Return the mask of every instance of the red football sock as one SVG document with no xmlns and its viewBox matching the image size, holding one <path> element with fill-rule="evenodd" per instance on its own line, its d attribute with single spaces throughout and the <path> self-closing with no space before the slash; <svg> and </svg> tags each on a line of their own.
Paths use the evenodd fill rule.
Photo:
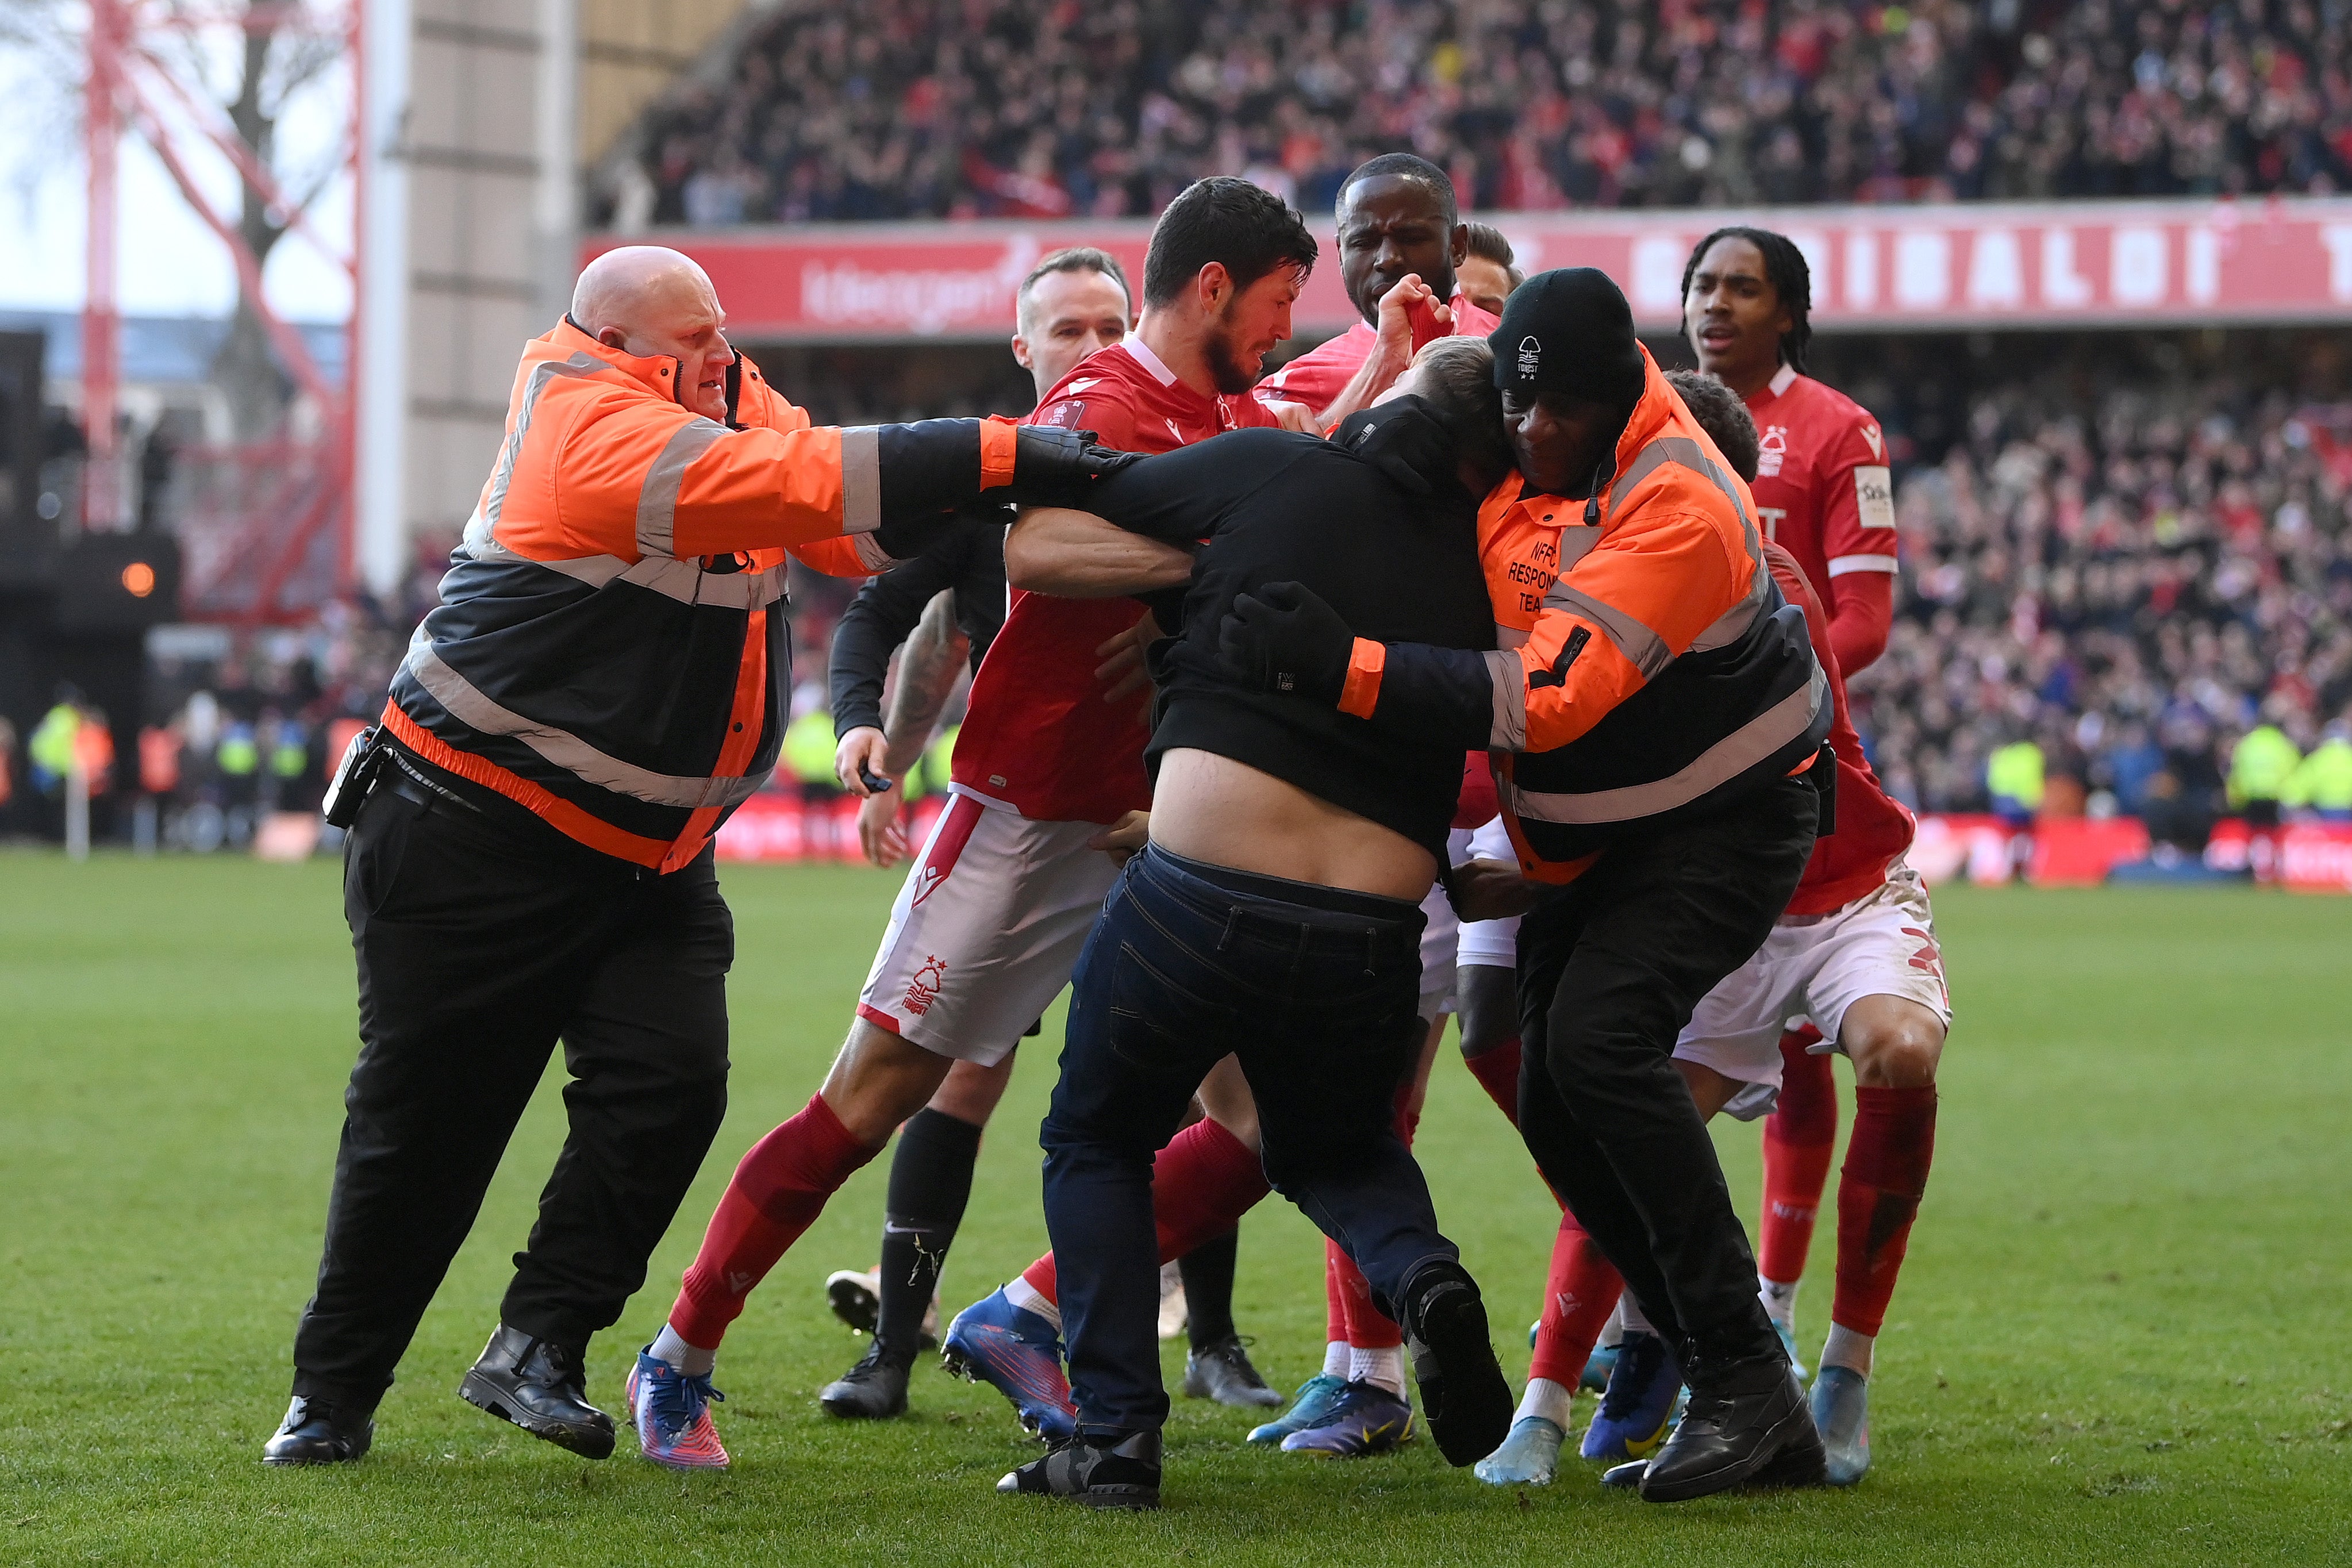
<svg viewBox="0 0 2352 1568">
<path fill-rule="evenodd" d="M 1228 1232 L 1270 1191 L 1259 1155 L 1213 1120 L 1202 1120 L 1181 1131 L 1155 1158 L 1152 1188 L 1160 1261 L 1165 1264 Z M 1022 1278 L 1043 1297 L 1058 1304 L 1055 1267 L 1050 1252 L 1024 1271 Z"/>
<path fill-rule="evenodd" d="M 1855 1333 L 1875 1338 L 1883 1323 L 1931 1165 L 1937 1100 L 1934 1085 L 1914 1088 L 1857 1088 L 1853 1128 L 1843 1170 L 1838 1202 L 1838 1243 L 1832 1322 Z"/>
<path fill-rule="evenodd" d="M 1516 1036 L 1477 1055 L 1464 1058 L 1469 1071 L 1514 1126 L 1517 1126 L 1517 1099 L 1523 1051 L 1520 1038 Z"/>
<path fill-rule="evenodd" d="M 1780 1040 L 1785 1075 L 1777 1108 L 1766 1123 L 1763 1142 L 1764 1209 L 1759 1230 L 1759 1265 L 1761 1277 L 1788 1285 L 1801 1279 L 1835 1142 L 1838 1113 L 1833 1076 L 1829 1057 L 1811 1055 L 1804 1047 L 1822 1037 L 1811 1026 Z"/>
<path fill-rule="evenodd" d="M 803 1110 L 757 1142 L 741 1159 L 710 1221 L 697 1258 L 686 1273 L 667 1322 L 689 1345 L 715 1350 L 751 1291 L 822 1210 L 828 1197 L 879 1152 L 858 1142 L 818 1095 Z"/>
<path fill-rule="evenodd" d="M 1622 1290 L 1622 1278 L 1573 1216 L 1564 1211 L 1551 1254 L 1546 1296 L 1529 1369 L 1529 1379 L 1544 1378 L 1573 1391 L 1579 1384 L 1581 1374 Z"/>
<path fill-rule="evenodd" d="M 1373 1304 L 1369 1284 L 1345 1251 L 1327 1237 L 1327 1291 L 1333 1299 L 1326 1307 L 1337 1307 L 1344 1330 L 1337 1336 L 1353 1348 L 1370 1349 L 1396 1348 L 1403 1343 L 1401 1328 Z M 1410 1150 L 1416 1135 L 1421 1108 L 1408 1103 L 1413 1087 L 1408 1083 L 1397 1091 L 1394 1127 L 1399 1139 Z"/>
<path fill-rule="evenodd" d="M 1327 1344 L 1347 1342 L 1346 1286 L 1338 1270 L 1347 1262 L 1344 1252 L 1327 1237 L 1326 1243 Z"/>
</svg>

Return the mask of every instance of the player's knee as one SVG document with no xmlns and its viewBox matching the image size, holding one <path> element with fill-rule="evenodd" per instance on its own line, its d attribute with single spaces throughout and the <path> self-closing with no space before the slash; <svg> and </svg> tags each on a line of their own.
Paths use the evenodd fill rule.
<svg viewBox="0 0 2352 1568">
<path fill-rule="evenodd" d="M 1932 1086 L 1936 1081 L 1944 1032 L 1930 1022 L 1907 1019 L 1867 1032 L 1846 1047 L 1854 1062 L 1856 1084 L 1874 1088 L 1919 1088 Z"/>
</svg>

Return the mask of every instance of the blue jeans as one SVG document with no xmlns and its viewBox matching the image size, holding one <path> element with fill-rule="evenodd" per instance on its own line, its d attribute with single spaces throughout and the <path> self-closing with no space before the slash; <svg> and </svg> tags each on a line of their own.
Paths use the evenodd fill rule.
<svg viewBox="0 0 2352 1568">
<path fill-rule="evenodd" d="M 1151 1186 L 1154 1154 L 1174 1135 L 1202 1077 L 1223 1057 L 1234 1053 L 1256 1099 L 1267 1179 L 1355 1260 L 1385 1310 L 1419 1265 L 1458 1256 L 1439 1231 L 1423 1172 L 1393 1131 L 1393 1096 L 1418 1047 L 1419 942 L 1425 918 L 1414 904 L 1202 866 L 1151 847 L 1133 858 L 1109 896 L 1076 967 L 1060 1076 L 1043 1127 L 1045 1210 L 1055 1251 L 1074 1397 L 1087 1433 L 1160 1427 L 1168 1411 L 1157 1350 L 1158 1258 Z"/>
</svg>

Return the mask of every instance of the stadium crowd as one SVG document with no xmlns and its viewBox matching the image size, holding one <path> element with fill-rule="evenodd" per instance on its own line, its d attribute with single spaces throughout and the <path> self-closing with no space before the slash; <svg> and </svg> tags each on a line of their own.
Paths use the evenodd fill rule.
<svg viewBox="0 0 2352 1568">
<path fill-rule="evenodd" d="M 1904 553 L 1900 609 L 1885 657 L 1853 683 L 1858 718 L 1891 791 L 1925 811 L 1984 810 L 1986 760 L 2005 740 L 2035 740 L 2060 785 L 2052 808 L 2210 819 L 2224 811 L 2220 789 L 2236 738 L 2267 717 L 2307 750 L 2326 724 L 2352 715 L 2352 407 L 2305 400 L 2259 374 L 2110 384 L 2091 399 L 2024 377 L 1978 396 L 1963 436 L 1935 459 L 1897 472 Z"/>
<path fill-rule="evenodd" d="M 594 220 L 615 225 L 1151 214 L 1202 174 L 1239 171 L 1311 212 L 1328 208 L 1346 171 L 1370 154 L 1407 145 L 1447 168 L 1467 205 L 1487 210 L 2338 191 L 2352 184 L 2352 45 L 2345 7 L 2303 0 L 2102 0 L 2078 6 L 2028 0 L 1848 6 L 1802 0 L 1624 5 L 1590 0 L 1306 0 L 1285 5 L 1146 0 L 876 0 L 852 13 L 800 3 L 782 7 L 747 38 L 723 87 L 694 86 L 650 110 L 628 155 L 612 164 Z"/>
</svg>

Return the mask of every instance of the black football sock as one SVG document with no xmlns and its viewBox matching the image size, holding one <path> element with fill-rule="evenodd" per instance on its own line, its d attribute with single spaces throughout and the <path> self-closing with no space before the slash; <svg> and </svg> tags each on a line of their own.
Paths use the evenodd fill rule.
<svg viewBox="0 0 2352 1568">
<path fill-rule="evenodd" d="M 1233 1302 L 1237 1251 L 1237 1229 L 1202 1244 L 1178 1260 L 1184 1286 L 1190 1344 L 1197 1351 L 1234 1334 Z"/>
<path fill-rule="evenodd" d="M 928 1107 L 907 1121 L 900 1132 L 890 1172 L 879 1263 L 879 1308 L 876 1336 L 889 1354 L 909 1363 L 917 1352 L 924 1315 L 932 1304 L 940 1273 L 969 1199 L 982 1129 Z"/>
</svg>

